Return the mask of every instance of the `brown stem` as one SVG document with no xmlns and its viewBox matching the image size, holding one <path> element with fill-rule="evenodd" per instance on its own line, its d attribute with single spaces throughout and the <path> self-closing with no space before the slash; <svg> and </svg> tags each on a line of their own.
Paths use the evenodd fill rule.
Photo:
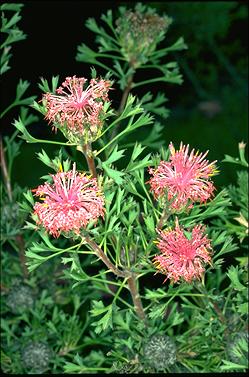
<svg viewBox="0 0 249 377">
<path fill-rule="evenodd" d="M 12 191 L 11 187 L 10 178 L 8 173 L 6 161 L 3 146 L 2 138 L 0 135 L 0 149 L 1 163 L 1 167 L 3 175 L 3 176 L 5 183 L 8 196 L 10 201 L 12 201 Z"/>
<path fill-rule="evenodd" d="M 211 303 L 212 303 L 213 307 L 219 318 L 222 323 L 226 323 L 226 319 L 223 314 L 221 310 L 218 306 L 212 299 L 208 298 Z"/>
<path fill-rule="evenodd" d="M 162 214 L 157 227 L 159 229 L 161 229 L 164 224 L 164 222 L 166 222 L 169 216 L 169 212 L 167 207 L 164 207 Z"/>
<path fill-rule="evenodd" d="M 23 272 L 24 277 L 27 278 L 28 276 L 28 270 L 26 264 L 25 249 L 25 245 L 23 237 L 20 233 L 19 235 L 16 236 L 16 241 L 19 247 L 19 256 L 20 262 Z"/>
<path fill-rule="evenodd" d="M 128 285 L 132 298 L 135 309 L 138 316 L 138 317 L 144 321 L 146 319 L 144 311 L 139 293 L 137 289 L 136 280 L 136 275 L 133 273 L 132 272 L 128 279 Z"/>
<path fill-rule="evenodd" d="M 122 112 L 125 106 L 127 99 L 127 98 L 132 87 L 133 81 L 133 76 L 135 75 L 131 75 L 128 80 L 127 83 L 127 85 L 123 93 L 120 104 L 118 111 L 118 115 L 120 115 Z"/>
<path fill-rule="evenodd" d="M 205 287 L 202 285 L 198 285 L 201 289 L 196 288 L 207 296 L 206 297 L 208 300 L 212 305 L 214 309 L 214 310 L 218 316 L 219 320 L 223 323 L 225 324 L 227 322 L 226 319 L 221 310 L 215 301 L 209 297 L 209 294 Z"/>
<path fill-rule="evenodd" d="M 120 104 L 117 114 L 119 116 L 122 112 L 124 109 L 127 99 L 128 96 L 132 87 L 133 81 L 134 74 L 133 76 L 133 74 L 128 78 L 127 85 L 123 93 Z M 119 124 L 117 124 L 115 128 L 113 130 L 111 135 L 111 139 L 112 139 L 116 136 L 118 132 Z"/>
<path fill-rule="evenodd" d="M 137 313 L 138 317 L 144 321 L 146 320 L 145 314 L 144 311 L 139 293 L 137 289 L 136 280 L 136 274 L 132 272 L 128 271 L 122 271 L 117 268 L 109 259 L 105 253 L 103 251 L 90 237 L 86 236 L 85 239 L 88 244 L 92 249 L 95 253 L 103 262 L 108 268 L 110 270 L 117 276 L 125 278 L 127 278 L 128 285 L 132 298 L 136 313 Z"/>
<path fill-rule="evenodd" d="M 112 272 L 116 275 L 120 277 L 126 277 L 126 273 L 120 270 L 111 262 L 107 256 L 103 251 L 92 239 L 87 236 L 85 238 L 86 241 L 91 247 L 95 253 Z"/>
<path fill-rule="evenodd" d="M 8 172 L 5 155 L 4 152 L 3 144 L 1 136 L 0 137 L 0 147 L 1 163 L 1 167 L 6 188 L 10 203 L 11 201 L 12 203 L 13 199 L 11 184 L 10 178 Z M 22 269 L 24 277 L 27 278 L 28 276 L 28 270 L 26 264 L 26 259 L 24 249 L 25 251 L 25 245 L 23 237 L 21 234 L 20 234 L 15 237 L 15 239 L 19 249 L 19 254 L 20 262 Z"/>
<path fill-rule="evenodd" d="M 77 149 L 84 153 L 85 157 L 87 161 L 88 167 L 90 172 L 94 178 L 97 178 L 97 175 L 96 168 L 93 156 L 92 150 L 91 143 L 88 143 L 82 146 L 78 146 Z"/>
</svg>

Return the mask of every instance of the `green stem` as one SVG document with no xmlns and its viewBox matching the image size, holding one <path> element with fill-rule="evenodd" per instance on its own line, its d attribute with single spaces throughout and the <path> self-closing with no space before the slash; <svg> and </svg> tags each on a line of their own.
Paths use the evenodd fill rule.
<svg viewBox="0 0 249 377">
<path fill-rule="evenodd" d="M 148 84 L 155 82 L 166 82 L 171 83 L 180 84 L 180 83 L 179 79 L 173 78 L 167 78 L 166 80 L 164 76 L 161 77 L 159 77 L 152 79 L 141 81 L 137 83 L 133 83 L 133 88 Z"/>
<path fill-rule="evenodd" d="M 195 74 L 191 68 L 190 67 L 187 61 L 184 57 L 179 58 L 178 56 L 177 59 L 180 65 L 184 71 L 189 80 L 192 84 L 196 92 L 200 99 L 207 99 L 208 97 L 208 93 L 203 89 L 198 80 Z"/>
<path fill-rule="evenodd" d="M 218 59 L 220 63 L 227 71 L 236 83 L 241 87 L 245 88 L 245 84 L 244 81 L 239 75 L 236 69 L 231 65 L 229 61 L 218 46 L 213 38 L 209 38 L 208 42 L 213 52 L 214 52 Z"/>
<path fill-rule="evenodd" d="M 1 113 L 0 118 L 0 119 L 3 118 L 6 113 L 10 110 L 12 110 L 10 109 L 18 105 L 18 103 L 14 102 L 10 105 Z"/>
<path fill-rule="evenodd" d="M 110 145 L 114 142 L 119 138 L 124 135 L 124 134 L 128 132 L 128 129 L 127 128 L 125 129 L 121 132 L 118 134 L 112 139 L 101 149 L 96 153 L 96 156 L 103 152 L 105 149 L 109 147 L 109 145 Z"/>
</svg>

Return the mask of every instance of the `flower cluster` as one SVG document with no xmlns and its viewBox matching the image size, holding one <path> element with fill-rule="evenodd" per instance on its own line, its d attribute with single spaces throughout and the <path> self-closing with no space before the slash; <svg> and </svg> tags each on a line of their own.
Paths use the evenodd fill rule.
<svg viewBox="0 0 249 377">
<path fill-rule="evenodd" d="M 190 230 L 185 231 L 179 226 L 178 219 L 176 219 L 176 224 L 175 229 L 159 230 L 159 237 L 157 246 L 161 252 L 161 255 L 157 255 L 154 259 L 154 264 L 159 271 L 167 276 L 166 280 L 169 279 L 175 282 L 179 281 L 181 278 L 187 282 L 190 282 L 194 279 L 200 279 L 204 271 L 203 265 L 206 263 L 211 263 L 211 258 L 210 254 L 212 249 L 211 246 L 210 241 L 205 234 L 205 227 L 201 225 L 196 225 L 191 232 Z"/>
<path fill-rule="evenodd" d="M 126 10 L 116 21 L 117 26 L 116 31 L 119 37 L 119 41 L 122 47 L 123 54 L 132 66 L 136 68 L 145 63 L 150 55 L 155 51 L 157 45 L 163 38 L 171 22 L 172 22 L 170 18 L 166 16 L 161 17 L 155 13 L 155 10 L 151 8 L 146 9 L 142 4 L 137 4 L 134 11 Z"/>
<path fill-rule="evenodd" d="M 81 141 L 85 143 L 94 141 L 100 135 L 103 124 L 105 114 L 104 103 L 108 101 L 108 92 L 111 85 L 110 81 L 102 79 L 91 79 L 89 85 L 84 89 L 87 79 L 74 77 L 67 77 L 60 87 L 56 90 L 57 94 L 47 93 L 43 95 L 43 99 L 47 112 L 45 118 L 50 122 L 52 122 L 54 127 L 58 127 L 64 134 L 66 138 L 73 142 L 79 143 Z"/>
<path fill-rule="evenodd" d="M 104 198 L 98 186 L 95 178 L 90 178 L 82 174 L 75 171 L 75 164 L 72 171 L 64 172 L 60 172 L 52 176 L 53 184 L 45 183 L 34 190 L 35 196 L 39 196 L 43 202 L 36 202 L 34 208 L 34 214 L 37 215 L 36 220 L 37 224 L 42 226 L 51 234 L 55 237 L 59 237 L 61 232 L 73 232 L 78 235 L 81 229 L 86 227 L 90 220 L 97 220 L 100 216 L 104 217 Z"/>
<path fill-rule="evenodd" d="M 180 211 L 186 206 L 191 207 L 194 202 L 205 202 L 212 197 L 215 187 L 209 178 L 217 172 L 215 164 L 216 161 L 210 163 L 205 158 L 208 152 L 203 154 L 194 151 L 194 148 L 189 155 L 189 145 L 185 146 L 181 143 L 179 151 L 176 151 L 172 143 L 169 144 L 170 153 L 170 161 L 161 161 L 158 167 L 155 169 L 150 168 L 149 172 L 152 176 L 149 182 L 153 193 L 156 199 L 164 197 L 165 195 L 170 203 L 170 208 L 175 211 Z"/>
</svg>

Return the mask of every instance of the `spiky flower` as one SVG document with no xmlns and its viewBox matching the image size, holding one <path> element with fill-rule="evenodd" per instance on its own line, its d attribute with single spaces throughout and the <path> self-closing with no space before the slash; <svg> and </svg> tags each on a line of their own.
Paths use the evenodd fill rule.
<svg viewBox="0 0 249 377">
<path fill-rule="evenodd" d="M 89 85 L 84 88 L 85 84 L 87 83 L 87 79 L 74 77 L 67 77 L 60 87 L 56 90 L 57 94 L 47 93 L 43 95 L 43 98 L 47 112 L 45 118 L 56 128 L 58 127 L 69 140 L 77 143 L 81 142 L 85 143 L 94 141 L 98 137 L 101 132 L 105 115 L 104 103 L 108 101 L 108 92 L 111 85 L 110 81 L 102 79 L 91 79 Z"/>
<path fill-rule="evenodd" d="M 148 339 L 144 345 L 143 350 L 144 358 L 144 362 L 152 367 L 157 371 L 163 370 L 170 365 L 174 364 L 176 360 L 176 347 L 174 341 L 170 337 L 163 335 L 157 334 L 152 336 Z"/>
<path fill-rule="evenodd" d="M 26 345 L 22 351 L 22 362 L 25 369 L 30 373 L 41 374 L 48 370 L 49 364 L 51 360 L 52 356 L 52 351 L 48 345 L 47 344 L 47 343 L 36 341 L 31 341 Z"/>
<path fill-rule="evenodd" d="M 156 13 L 154 9 L 138 3 L 133 11 L 122 8 L 120 9 L 121 15 L 116 22 L 117 26 L 116 30 L 122 50 L 121 50 L 124 56 L 132 67 L 136 68 L 147 62 L 148 58 L 155 50 L 158 43 L 163 39 L 168 28 L 172 21 L 170 18 L 165 15 L 161 17 Z"/>
<path fill-rule="evenodd" d="M 205 271 L 204 266 L 205 263 L 211 263 L 211 246 L 210 241 L 205 234 L 205 227 L 201 225 L 197 225 L 191 230 L 185 230 L 181 228 L 176 218 L 175 229 L 160 230 L 158 231 L 159 235 L 157 246 L 161 253 L 161 255 L 157 255 L 154 259 L 154 263 L 157 269 L 162 273 L 166 275 L 166 280 L 169 279 L 174 282 L 178 282 L 181 278 L 187 282 L 190 282 L 195 279 L 200 279 Z"/>
<path fill-rule="evenodd" d="M 34 209 L 34 214 L 37 215 L 36 220 L 37 224 L 42 226 L 51 234 L 55 237 L 59 236 L 61 232 L 67 233 L 71 231 L 76 234 L 79 234 L 81 229 L 86 227 L 90 220 L 96 221 L 100 216 L 104 217 L 104 200 L 103 195 L 98 186 L 96 179 L 88 177 L 84 174 L 77 172 L 74 163 L 73 170 L 66 172 L 60 172 L 51 176 L 53 183 L 46 183 L 33 190 L 36 196 L 40 197 L 43 202 L 36 202 Z"/>
<path fill-rule="evenodd" d="M 217 173 L 215 162 L 210 163 L 205 158 L 208 152 L 203 153 L 195 152 L 194 148 L 189 155 L 189 145 L 185 146 L 181 141 L 180 148 L 177 152 L 171 142 L 169 146 L 170 154 L 170 161 L 161 161 L 159 165 L 156 169 L 149 168 L 149 172 L 152 176 L 149 182 L 152 191 L 154 195 L 155 199 L 166 197 L 170 204 L 170 209 L 174 211 L 180 211 L 187 205 L 189 209 L 196 201 L 201 203 L 205 202 L 213 196 L 215 188 L 210 178 Z"/>
</svg>

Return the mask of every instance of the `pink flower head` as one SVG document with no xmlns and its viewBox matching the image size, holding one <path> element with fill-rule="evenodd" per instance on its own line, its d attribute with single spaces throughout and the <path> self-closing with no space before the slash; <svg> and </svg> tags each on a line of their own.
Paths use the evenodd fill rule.
<svg viewBox="0 0 249 377">
<path fill-rule="evenodd" d="M 68 77 L 56 91 L 58 95 L 47 93 L 43 95 L 47 110 L 45 118 L 46 119 L 54 123 L 56 127 L 59 127 L 66 137 L 73 142 L 77 142 L 82 139 L 86 142 L 95 140 L 100 132 L 103 124 L 104 116 L 104 102 L 108 100 L 108 93 L 111 83 L 112 82 L 101 79 L 91 79 L 89 84 L 84 90 L 84 86 L 88 79 L 74 77 Z"/>
<path fill-rule="evenodd" d="M 60 233 L 72 231 L 78 235 L 81 229 L 86 227 L 90 220 L 97 220 L 99 216 L 104 216 L 104 198 L 98 186 L 95 178 L 90 178 L 82 174 L 75 171 L 75 163 L 72 170 L 67 172 L 60 172 L 51 176 L 53 180 L 53 184 L 46 183 L 33 190 L 35 192 L 35 196 L 39 196 L 43 203 L 37 202 L 34 207 L 34 212 L 37 216 L 37 224 L 42 226 L 51 234 L 55 237 L 59 237 Z"/>
<path fill-rule="evenodd" d="M 210 163 L 205 158 L 208 152 L 203 154 L 192 150 L 190 154 L 188 154 L 190 145 L 184 146 L 181 142 L 179 151 L 176 151 L 172 143 L 169 144 L 170 153 L 170 158 L 169 162 L 161 161 L 159 165 L 156 169 L 149 168 L 149 172 L 152 176 L 149 182 L 151 186 L 151 190 L 156 198 L 162 197 L 166 194 L 168 199 L 171 203 L 170 208 L 179 211 L 187 205 L 189 209 L 192 206 L 194 202 L 205 202 L 212 197 L 215 188 L 210 180 L 210 177 L 217 173 L 215 162 Z"/>
<path fill-rule="evenodd" d="M 176 283 L 181 278 L 189 283 L 194 279 L 200 279 L 204 271 L 203 263 L 211 263 L 210 251 L 212 250 L 210 243 L 210 241 L 204 233 L 205 227 L 201 225 L 195 226 L 192 231 L 184 232 L 184 230 L 179 226 L 178 219 L 176 219 L 176 225 L 174 230 L 169 229 L 167 230 L 159 230 L 160 239 L 157 245 L 162 254 L 155 257 L 154 260 L 154 264 L 159 271 L 168 276 L 165 280 L 169 279 Z"/>
</svg>

